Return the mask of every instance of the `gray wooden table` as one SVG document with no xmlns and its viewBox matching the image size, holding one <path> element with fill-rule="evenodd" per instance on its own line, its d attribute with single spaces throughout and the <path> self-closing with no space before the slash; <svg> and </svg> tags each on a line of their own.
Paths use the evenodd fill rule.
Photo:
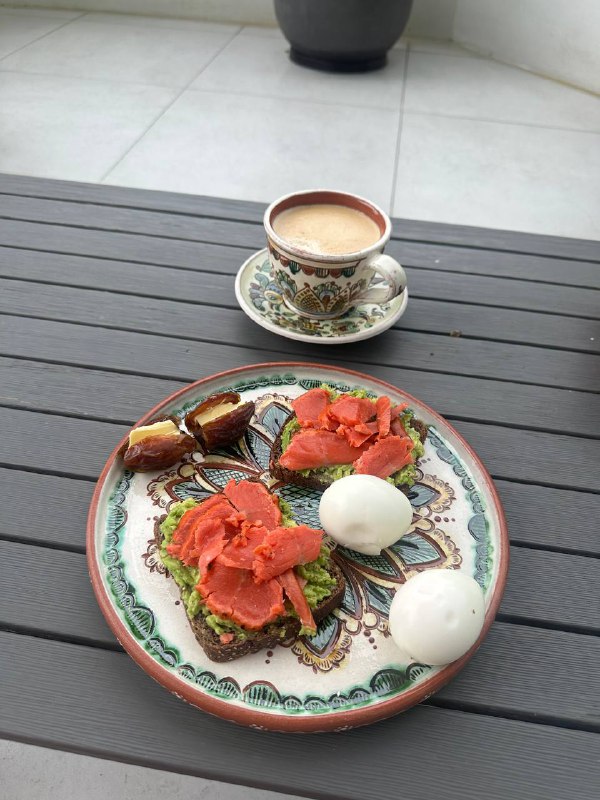
<svg viewBox="0 0 600 800">
<path fill-rule="evenodd" d="M 326 348 L 287 341 L 258 328 L 236 307 L 232 278 L 242 261 L 263 245 L 261 205 L 0 175 L 0 559 L 0 737 L 317 798 L 456 798 L 597 799 L 600 785 L 600 554 L 599 507 L 600 359 L 598 243 L 398 220 L 388 251 L 406 265 L 411 293 L 410 307 L 398 326 L 379 338 L 354 345 Z M 149 407 L 188 382 L 230 367 L 291 357 L 350 366 L 401 386 L 447 416 L 475 447 L 495 479 L 505 505 L 512 542 L 510 576 L 502 608 L 484 646 L 458 679 L 424 704 L 392 720 L 343 734 L 312 736 L 267 734 L 235 727 L 184 705 L 146 677 L 118 646 L 96 606 L 87 575 L 84 546 L 86 512 L 95 479 L 115 442 Z"/>
</svg>

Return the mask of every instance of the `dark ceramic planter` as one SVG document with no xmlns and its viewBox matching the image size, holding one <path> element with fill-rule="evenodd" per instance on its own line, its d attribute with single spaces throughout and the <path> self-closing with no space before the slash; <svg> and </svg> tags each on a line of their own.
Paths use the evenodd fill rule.
<svg viewBox="0 0 600 800">
<path fill-rule="evenodd" d="M 283 33 L 291 45 L 290 58 L 295 62 L 312 68 L 330 71 L 353 72 L 367 71 L 381 68 L 386 64 L 387 52 L 400 37 L 407 23 L 412 6 L 412 0 L 274 0 L 276 17 Z"/>
</svg>

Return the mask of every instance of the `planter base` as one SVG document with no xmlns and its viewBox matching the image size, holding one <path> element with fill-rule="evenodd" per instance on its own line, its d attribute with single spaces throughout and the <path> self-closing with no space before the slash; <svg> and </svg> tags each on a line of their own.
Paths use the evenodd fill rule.
<svg viewBox="0 0 600 800">
<path fill-rule="evenodd" d="M 342 60 L 338 60 L 306 53 L 291 46 L 289 55 L 291 60 L 295 63 L 306 67 L 322 71 L 352 73 L 373 71 L 383 68 L 387 62 L 387 54 L 380 55 L 366 59 L 362 58 L 353 60 L 346 59 Z"/>
</svg>

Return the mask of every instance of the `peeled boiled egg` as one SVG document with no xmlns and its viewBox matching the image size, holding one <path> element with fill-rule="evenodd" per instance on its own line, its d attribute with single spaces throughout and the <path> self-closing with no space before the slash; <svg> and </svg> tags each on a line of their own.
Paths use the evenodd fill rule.
<svg viewBox="0 0 600 800">
<path fill-rule="evenodd" d="M 471 648 L 478 638 L 484 622 L 485 608 L 483 591 L 474 579 L 462 572 L 445 569 L 424 571 L 411 578 L 397 590 L 391 605 L 389 617 L 389 629 L 395 644 L 417 662 L 434 666 L 447 664 L 461 657 Z"/>
<path fill-rule="evenodd" d="M 321 524 L 325 531 L 338 543 L 361 553 L 376 555 L 384 548 L 398 541 L 409 529 L 412 519 L 412 507 L 407 497 L 393 485 L 382 479 L 368 475 L 351 475 L 337 480 L 325 490 L 320 501 L 319 512 Z"/>
</svg>

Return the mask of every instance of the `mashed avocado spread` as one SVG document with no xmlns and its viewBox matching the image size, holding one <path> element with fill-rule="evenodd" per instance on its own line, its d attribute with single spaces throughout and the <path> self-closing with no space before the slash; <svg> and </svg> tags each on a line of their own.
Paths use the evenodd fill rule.
<svg viewBox="0 0 600 800">
<path fill-rule="evenodd" d="M 219 635 L 233 632 L 237 639 L 242 640 L 253 637 L 256 633 L 245 629 L 230 620 L 225 620 L 212 613 L 202 601 L 202 597 L 195 588 L 199 580 L 199 570 L 185 565 L 178 559 L 170 555 L 166 550 L 181 519 L 185 512 L 199 504 L 196 500 L 189 498 L 181 502 L 174 504 L 170 512 L 161 524 L 160 529 L 163 537 L 159 553 L 161 560 L 181 590 L 181 594 L 188 616 L 192 618 L 202 613 L 207 624 Z M 336 583 L 326 568 L 329 561 L 329 552 L 326 547 L 322 547 L 318 558 L 314 561 L 296 568 L 298 575 L 307 581 L 303 588 L 303 592 L 311 609 L 315 608 L 323 599 L 330 595 Z M 282 517 L 282 526 L 291 527 L 298 525 L 293 518 L 291 506 L 282 498 L 278 498 Z M 294 611 L 290 611 L 290 615 L 296 616 Z M 308 633 L 302 629 L 300 635 Z"/>
<path fill-rule="evenodd" d="M 346 464 L 319 468 L 313 470 L 309 469 L 298 471 L 305 477 L 314 474 L 328 478 L 333 481 L 354 474 L 354 468 L 352 464 Z M 407 409 L 400 416 L 404 429 L 414 444 L 413 455 L 416 462 L 424 453 L 424 446 L 420 439 L 419 433 L 411 426 L 410 422 L 414 415 L 413 410 Z M 416 473 L 415 464 L 411 463 L 389 477 L 386 480 L 394 485 L 406 485 L 410 487 L 414 484 Z M 282 433 L 281 440 L 282 454 L 287 449 L 293 436 L 302 428 L 295 417 L 286 424 Z M 377 398 L 370 396 L 365 389 L 356 389 L 345 393 L 354 397 L 370 399 L 374 404 Z M 322 384 L 320 388 L 327 390 L 333 403 L 341 394 L 326 384 Z"/>
</svg>

